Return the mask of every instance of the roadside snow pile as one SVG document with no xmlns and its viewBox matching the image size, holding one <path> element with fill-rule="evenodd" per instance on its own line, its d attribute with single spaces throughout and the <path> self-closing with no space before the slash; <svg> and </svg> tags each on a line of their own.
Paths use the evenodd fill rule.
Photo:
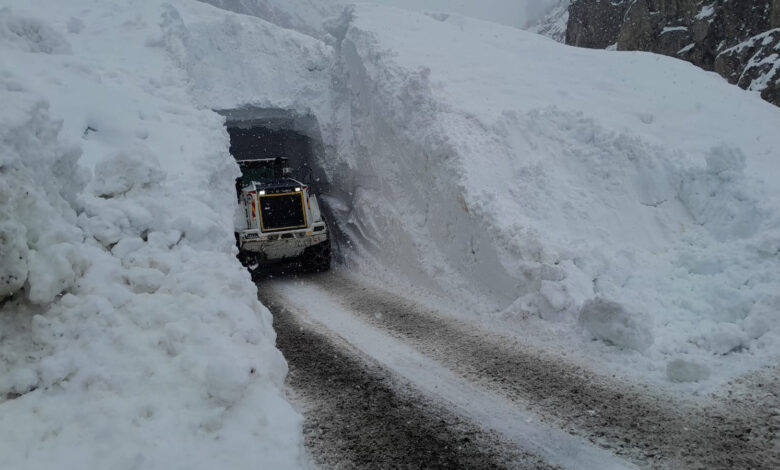
<svg viewBox="0 0 780 470">
<path fill-rule="evenodd" d="M 328 25 L 337 47 L 334 89 L 335 110 L 324 140 L 335 148 L 327 164 L 335 187 L 341 188 L 340 220 L 364 254 L 365 273 L 388 265 L 409 282 L 497 310 L 496 321 L 541 334 L 559 349 L 584 350 L 635 373 L 665 379 L 667 362 L 681 357 L 711 365 L 718 379 L 764 363 L 780 351 L 780 169 L 776 157 L 780 143 L 780 111 L 686 63 L 646 53 L 610 53 L 566 47 L 533 34 L 452 15 L 426 15 L 361 4 Z M 590 337 L 644 353 L 629 353 L 590 342 Z M 547 321 L 519 322 L 530 314 Z"/>
<path fill-rule="evenodd" d="M 646 314 L 638 314 L 634 312 L 627 311 L 623 305 L 600 297 L 584 302 L 579 314 L 579 323 L 596 338 L 616 346 L 642 351 L 650 347 L 653 342 L 652 328 L 650 320 Z"/>
<path fill-rule="evenodd" d="M 709 378 L 711 373 L 710 369 L 706 366 L 690 361 L 678 358 L 671 361 L 667 364 L 667 377 L 673 382 L 700 382 Z"/>
<path fill-rule="evenodd" d="M 275 346 L 270 313 L 257 302 L 255 287 L 232 253 L 233 180 L 238 170 L 227 153 L 228 139 L 219 116 L 198 106 L 186 90 L 194 78 L 172 63 L 161 25 L 176 17 L 177 5 L 213 24 L 230 24 L 232 15 L 192 2 L 136 3 L 82 0 L 78 2 L 4 2 L 0 7 L 0 188 L 0 453 L 6 468 L 190 468 L 296 468 L 302 466 L 300 418 L 281 393 L 287 365 Z"/>
</svg>

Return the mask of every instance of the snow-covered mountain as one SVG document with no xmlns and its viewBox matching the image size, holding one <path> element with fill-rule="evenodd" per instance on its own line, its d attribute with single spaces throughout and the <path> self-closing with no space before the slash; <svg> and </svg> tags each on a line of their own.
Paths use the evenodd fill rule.
<svg viewBox="0 0 780 470">
<path fill-rule="evenodd" d="M 702 0 L 678 2 L 661 2 L 629 0 L 602 2 L 595 0 L 576 0 L 571 5 L 566 40 L 566 44 L 600 48 L 611 47 L 621 50 L 643 50 L 680 58 L 708 70 L 714 70 L 733 84 L 758 93 L 769 102 L 780 106 L 780 3 L 770 0 L 748 0 L 735 2 L 726 0 Z"/>
<path fill-rule="evenodd" d="M 565 42 L 569 16 L 569 12 L 570 0 L 560 0 L 546 10 L 543 16 L 535 20 L 535 22 L 529 25 L 528 30 L 551 38 L 559 42 Z"/>
<path fill-rule="evenodd" d="M 537 30 L 543 34 L 554 36 L 562 41 L 565 34 L 567 11 L 570 0 L 483 0 L 479 2 L 467 0 L 375 0 L 372 3 L 421 12 L 431 12 L 463 15 L 522 29 Z M 327 33 L 323 27 L 323 19 L 337 15 L 353 2 L 345 0 L 200 0 L 230 11 L 259 17 L 284 28 L 289 28 L 324 40 Z"/>
<path fill-rule="evenodd" d="M 446 300 L 457 314 L 475 318 L 560 352 L 572 351 L 592 366 L 644 381 L 703 380 L 674 390 L 699 391 L 768 362 L 780 352 L 780 165 L 780 109 L 685 62 L 641 52 L 619 53 L 569 47 L 516 28 L 447 13 L 423 13 L 369 4 L 342 9 L 314 1 L 210 1 L 239 13 L 188 0 L 130 2 L 105 0 L 0 2 L 0 424 L 0 452 L 10 468 L 296 468 L 304 465 L 300 418 L 283 397 L 285 362 L 275 347 L 269 312 L 256 301 L 256 288 L 234 256 L 232 225 L 237 171 L 219 110 L 250 106 L 307 117 L 308 135 L 320 142 L 318 163 L 330 189 L 324 198 L 349 241 L 345 267 Z M 681 360 L 703 375 L 667 374 L 667 365 Z"/>
</svg>

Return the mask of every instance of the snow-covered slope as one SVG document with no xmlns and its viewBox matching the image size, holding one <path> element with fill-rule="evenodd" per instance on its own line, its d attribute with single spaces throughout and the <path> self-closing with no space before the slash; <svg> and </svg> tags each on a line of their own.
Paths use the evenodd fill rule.
<svg viewBox="0 0 780 470">
<path fill-rule="evenodd" d="M 221 117 L 200 105 L 190 90 L 201 83 L 197 71 L 180 57 L 218 57 L 220 44 L 243 50 L 246 56 L 262 52 L 270 71 L 274 54 L 290 52 L 273 48 L 263 51 L 235 41 L 237 33 L 261 21 L 226 13 L 195 1 L 137 2 L 84 0 L 77 2 L 2 2 L 0 9 L 0 252 L 0 450 L 4 468 L 204 468 L 296 468 L 302 464 L 300 417 L 285 400 L 282 387 L 287 365 L 275 346 L 270 314 L 256 299 L 256 288 L 233 254 L 232 214 L 235 202 L 233 179 L 239 171 L 227 152 L 228 140 Z M 295 43 L 284 30 L 266 27 L 264 34 L 284 43 Z M 196 26 L 190 32 L 182 25 L 182 13 Z M 294 65 L 300 59 L 288 56 L 278 60 Z"/>
<path fill-rule="evenodd" d="M 327 34 L 322 26 L 325 18 L 337 15 L 344 9 L 345 2 L 338 0 L 199 0 L 226 10 L 246 15 L 254 16 L 280 27 L 293 30 L 322 39 Z"/>
<path fill-rule="evenodd" d="M 778 353 L 780 206 L 780 167 L 776 157 L 780 142 L 780 112 L 756 97 L 730 86 L 716 76 L 679 61 L 644 53 L 611 53 L 567 47 L 537 35 L 451 15 L 422 15 L 364 4 L 331 25 L 331 33 L 339 39 L 334 98 L 337 110 L 326 138 L 334 147 L 331 178 L 344 195 L 342 221 L 376 265 L 393 268 L 412 283 L 458 297 L 457 292 L 470 294 L 519 328 L 530 329 L 535 316 L 545 319 L 537 329 L 547 335 L 552 325 L 564 349 L 583 350 L 664 381 L 667 361 L 679 358 L 721 367 L 719 378 L 755 365 Z M 589 342 L 590 336 L 638 353 L 623 352 Z"/>
<path fill-rule="evenodd" d="M 377 4 L 423 12 L 437 12 L 467 16 L 521 29 L 525 29 L 535 24 L 554 8 L 560 0 L 482 0 L 478 2 L 470 0 L 373 0 L 365 3 Z M 347 5 L 358 2 L 343 2 Z"/>
<path fill-rule="evenodd" d="M 366 3 L 378 4 L 420 12 L 436 12 L 462 15 L 523 29 L 531 29 L 542 34 L 554 36 L 565 36 L 566 24 L 565 18 L 561 24 L 561 18 L 568 8 L 569 0 L 483 0 L 476 2 L 469 0 L 374 0 Z M 233 12 L 259 17 L 280 27 L 290 29 L 322 39 L 327 39 L 327 33 L 322 23 L 331 16 L 338 16 L 344 8 L 353 3 L 347 0 L 199 0 Z"/>
</svg>

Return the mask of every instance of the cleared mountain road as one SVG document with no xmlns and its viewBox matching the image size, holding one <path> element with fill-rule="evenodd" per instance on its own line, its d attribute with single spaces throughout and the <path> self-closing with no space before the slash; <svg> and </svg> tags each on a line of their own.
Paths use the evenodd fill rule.
<svg viewBox="0 0 780 470">
<path fill-rule="evenodd" d="M 416 392 L 363 354 L 307 321 L 283 304 L 274 292 L 265 291 L 260 297 L 273 313 L 278 346 L 287 359 L 290 369 L 287 380 L 292 400 L 304 414 L 304 436 L 307 448 L 315 464 L 325 469 L 404 469 L 427 468 L 452 469 L 553 469 L 537 458 L 514 449 L 489 432 L 483 430 Z"/>
<path fill-rule="evenodd" d="M 708 400 L 706 404 L 678 401 L 588 371 L 494 333 L 485 332 L 471 324 L 456 320 L 395 294 L 363 284 L 343 273 L 260 281 L 260 298 L 273 312 L 278 344 L 291 366 L 288 384 L 306 419 L 305 437 L 316 462 L 325 468 L 582 468 L 777 468 L 780 463 L 776 434 L 778 427 L 778 397 L 770 393 L 750 395 L 751 399 Z M 762 384 L 761 391 L 772 390 L 771 384 Z"/>
</svg>

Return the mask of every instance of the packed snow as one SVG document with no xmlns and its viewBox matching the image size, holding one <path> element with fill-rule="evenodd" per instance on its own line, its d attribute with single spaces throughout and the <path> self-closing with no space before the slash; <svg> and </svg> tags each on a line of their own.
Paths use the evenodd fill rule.
<svg viewBox="0 0 780 470">
<path fill-rule="evenodd" d="M 75 2 L 4 2 L 0 9 L 0 165 L 0 453 L 6 468 L 296 468 L 303 465 L 300 415 L 287 403 L 282 389 L 287 367 L 275 345 L 270 313 L 256 300 L 256 287 L 234 256 L 232 217 L 235 200 L 233 179 L 239 172 L 230 155 L 222 118 L 197 104 L 188 90 L 195 79 L 172 58 L 182 44 L 173 33 L 180 7 L 202 21 L 204 37 L 231 36 L 230 21 L 250 21 L 194 2 L 83 1 Z"/>
<path fill-rule="evenodd" d="M 780 144 L 780 111 L 756 97 L 684 62 L 645 53 L 611 53 L 567 47 L 529 33 L 455 15 L 420 14 L 362 4 L 328 25 L 337 49 L 332 118 L 323 135 L 332 152 L 324 157 L 343 209 L 338 218 L 359 249 L 354 263 L 367 274 L 389 270 L 408 283 L 455 301 L 453 311 L 482 311 L 485 322 L 582 359 L 590 366 L 668 385 L 667 364 L 680 358 L 713 369 L 708 387 L 771 361 L 778 355 L 779 315 L 780 166 L 775 158 Z"/>
</svg>

